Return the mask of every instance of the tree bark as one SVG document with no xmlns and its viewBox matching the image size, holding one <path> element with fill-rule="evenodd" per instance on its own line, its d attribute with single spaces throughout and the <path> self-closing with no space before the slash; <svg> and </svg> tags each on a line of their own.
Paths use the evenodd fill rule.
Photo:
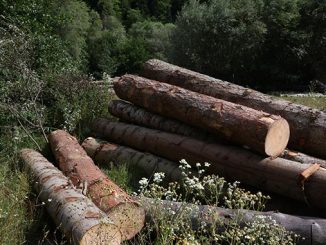
<svg viewBox="0 0 326 245">
<path fill-rule="evenodd" d="M 326 168 L 326 160 L 324 160 L 314 157 L 310 156 L 300 152 L 296 152 L 288 150 L 285 150 L 281 157 L 286 159 L 302 163 L 312 164 L 316 163 L 320 164 L 321 167 Z"/>
<path fill-rule="evenodd" d="M 300 239 L 297 244 L 303 245 L 318 244 L 326 244 L 326 219 L 313 217 L 289 215 L 277 212 L 260 212 L 249 210 L 236 210 L 204 205 L 197 205 L 181 202 L 175 202 L 164 200 L 159 200 L 142 197 L 138 199 L 143 205 L 146 211 L 146 215 L 149 222 L 158 218 L 156 214 L 164 212 L 172 212 L 176 213 L 181 212 L 185 213 L 187 209 L 186 219 L 191 221 L 192 228 L 196 230 L 200 227 L 203 222 L 209 227 L 213 227 L 219 232 L 232 220 L 238 221 L 240 226 L 246 223 L 254 221 L 257 216 L 270 217 L 278 224 L 284 227 L 286 230 L 291 231 L 306 239 Z"/>
<path fill-rule="evenodd" d="M 273 159 L 264 157 L 234 146 L 228 146 L 220 144 L 213 144 L 191 138 L 128 124 L 110 122 L 104 119 L 96 121 L 93 126 L 93 130 L 95 134 L 116 143 L 122 144 L 142 151 L 146 151 L 163 157 L 173 161 L 178 161 L 184 158 L 191 164 L 194 165 L 198 162 L 210 162 L 212 165 L 207 169 L 207 173 L 212 173 L 220 175 L 230 180 L 238 180 L 248 185 L 264 190 L 269 191 L 301 201 L 306 202 L 315 207 L 325 210 L 326 198 L 326 190 L 324 187 L 326 183 L 326 170 L 322 168 L 318 170 L 307 180 L 303 184 L 299 183 L 299 175 L 311 165 L 299 163 L 280 158 Z"/>
<path fill-rule="evenodd" d="M 223 141 L 205 131 L 198 128 L 192 127 L 186 124 L 179 121 L 160 116 L 160 115 L 152 113 L 142 108 L 121 100 L 112 100 L 109 104 L 109 112 L 114 116 L 120 118 L 123 122 L 132 123 L 138 125 L 147 127 L 171 133 L 179 134 L 185 136 L 194 138 L 208 142 L 213 143 L 218 143 L 227 144 L 227 141 Z M 300 152 L 296 152 L 288 150 L 285 150 L 280 157 L 301 163 L 311 164 L 315 163 L 319 163 L 321 167 L 326 168 L 326 161 L 315 157 L 310 156 Z"/>
<path fill-rule="evenodd" d="M 142 108 L 121 100 L 111 100 L 108 107 L 109 112 L 114 116 L 119 118 L 126 122 L 135 124 L 172 133 L 178 134 L 191 137 L 202 140 L 211 141 L 217 141 L 217 139 L 211 134 L 203 130 L 196 127 L 193 127 L 179 121 L 161 116 L 157 114 L 148 111 Z"/>
<path fill-rule="evenodd" d="M 143 71 L 143 76 L 153 79 L 185 88 L 193 91 L 253 108 L 257 110 L 261 110 L 272 114 L 279 115 L 286 119 L 290 125 L 291 136 L 289 142 L 289 148 L 293 149 L 326 159 L 326 112 L 280 99 L 237 85 L 182 68 L 162 61 L 153 59 L 146 62 Z"/>
<path fill-rule="evenodd" d="M 140 231 L 144 224 L 144 209 L 125 192 L 113 182 L 98 168 L 80 145 L 76 139 L 63 130 L 57 130 L 52 132 L 48 136 L 52 151 L 58 163 L 60 168 L 71 180 L 75 186 L 81 185 L 86 193 L 99 208 L 108 214 L 115 224 L 119 227 L 123 240 L 129 239 L 131 238 Z"/>
<path fill-rule="evenodd" d="M 116 164 L 125 163 L 138 169 L 144 170 L 144 177 L 151 178 L 155 172 L 161 172 L 165 173 L 165 179 L 169 182 L 180 181 L 183 177 L 177 163 L 168 160 L 149 153 L 141 152 L 128 147 L 112 144 L 104 140 L 89 137 L 81 144 L 87 153 L 96 163 L 103 164 L 110 164 L 111 161 Z M 310 208 L 305 204 L 286 197 L 268 193 L 268 195 L 272 197 L 266 204 L 265 210 L 276 210 L 287 213 L 293 214 L 316 215 L 316 210 Z M 256 191 L 258 190 L 251 187 L 250 191 Z M 192 170 L 192 174 L 196 175 L 196 171 Z"/>
<path fill-rule="evenodd" d="M 20 158 L 24 161 L 25 165 L 33 177 L 34 188 L 38 191 L 40 200 L 46 203 L 46 208 L 48 212 L 58 226 L 69 239 L 72 244 L 120 244 L 121 236 L 119 229 L 112 220 L 108 218 L 106 214 L 99 209 L 86 197 L 75 189 L 66 177 L 44 157 L 39 153 L 30 149 L 24 149 L 20 151 Z"/>
<path fill-rule="evenodd" d="M 165 173 L 165 179 L 169 181 L 179 181 L 181 177 L 181 171 L 178 164 L 176 163 L 149 153 L 141 152 L 128 147 L 121 146 L 107 142 L 102 140 L 90 137 L 85 139 L 82 146 L 90 157 L 96 162 L 100 164 L 108 164 L 112 162 L 116 164 L 120 164 L 124 163 L 135 168 L 139 168 L 144 171 L 147 177 L 152 177 L 155 172 L 161 172 Z"/>
<path fill-rule="evenodd" d="M 114 85 L 115 92 L 121 98 L 132 102 L 153 112 L 173 118 L 195 126 L 200 127 L 228 140 L 248 147 L 255 151 L 269 156 L 276 157 L 283 152 L 288 142 L 289 136 L 289 126 L 286 120 L 280 117 L 246 107 L 238 105 L 194 92 L 171 85 L 158 82 L 132 75 L 123 75 Z"/>
</svg>

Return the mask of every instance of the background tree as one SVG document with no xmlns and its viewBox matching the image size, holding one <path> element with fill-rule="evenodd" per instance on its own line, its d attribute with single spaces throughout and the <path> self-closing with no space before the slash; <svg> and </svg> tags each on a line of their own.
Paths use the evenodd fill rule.
<svg viewBox="0 0 326 245">
<path fill-rule="evenodd" d="M 301 29 L 306 33 L 309 38 L 308 58 L 308 63 L 312 70 L 313 78 L 326 82 L 326 19 L 326 2 L 321 0 L 307 0 L 303 2 L 301 10 L 302 19 L 301 24 Z"/>
<path fill-rule="evenodd" d="M 205 73 L 232 81 L 239 81 L 242 76 L 248 71 L 252 71 L 252 66 L 257 58 L 265 39 L 266 27 L 261 18 L 261 13 L 263 5 L 262 1 L 258 0 L 230 0 L 213 0 L 206 3 L 201 3 L 195 0 L 191 0 L 182 10 L 179 17 L 176 22 L 176 29 L 173 36 L 174 50 L 172 59 L 176 63 L 196 70 Z"/>
</svg>

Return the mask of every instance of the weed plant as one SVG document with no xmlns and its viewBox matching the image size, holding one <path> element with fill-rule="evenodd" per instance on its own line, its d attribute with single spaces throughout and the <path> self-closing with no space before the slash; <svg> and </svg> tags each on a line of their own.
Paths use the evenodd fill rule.
<svg viewBox="0 0 326 245">
<path fill-rule="evenodd" d="M 197 171 L 193 172 L 190 166 L 185 160 L 181 160 L 182 178 L 180 182 L 172 182 L 167 185 L 163 185 L 164 173 L 155 173 L 152 179 L 142 178 L 139 182 L 139 186 L 138 194 L 143 202 L 147 203 L 149 198 L 153 199 L 150 209 L 150 214 L 151 220 L 131 244 L 276 244 L 294 244 L 298 240 L 298 236 L 291 232 L 287 231 L 268 216 L 257 215 L 252 220 L 248 221 L 244 218 L 246 210 L 254 210 L 259 211 L 263 210 L 269 197 L 264 195 L 260 192 L 254 194 L 239 187 L 239 182 L 228 183 L 224 178 L 214 175 L 204 175 L 209 163 L 201 164 L 197 162 Z M 201 205 L 209 205 L 212 207 L 217 207 L 233 209 L 232 217 L 228 218 L 210 210 L 207 211 L 207 217 L 203 217 L 200 211 L 202 209 Z M 171 206 L 165 201 L 172 201 Z"/>
</svg>

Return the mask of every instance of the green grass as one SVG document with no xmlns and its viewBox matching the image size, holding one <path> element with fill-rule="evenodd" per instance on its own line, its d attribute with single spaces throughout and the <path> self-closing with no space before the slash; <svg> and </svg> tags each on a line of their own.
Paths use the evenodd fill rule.
<svg viewBox="0 0 326 245">
<path fill-rule="evenodd" d="M 33 192 L 26 174 L 22 169 L 17 158 L 16 153 L 21 148 L 29 147 L 37 149 L 30 136 L 20 129 L 18 139 L 14 133 L 2 134 L 0 142 L 0 244 L 8 245 L 23 244 L 39 244 L 45 241 L 55 241 L 55 244 L 66 244 L 65 239 L 62 239 L 62 234 L 56 229 L 49 216 L 44 209 L 44 207 L 37 202 L 37 195 Z M 129 171 L 125 164 L 117 167 L 101 166 L 102 170 L 106 173 L 118 184 L 129 192 L 134 191 L 136 181 L 140 176 L 135 174 L 134 170 Z M 283 97 L 285 99 L 298 103 L 322 109 L 326 109 L 326 98 L 315 98 L 311 97 L 307 98 Z M 40 134 L 31 135 L 44 150 L 45 155 L 49 156 L 44 140 Z"/>
<path fill-rule="evenodd" d="M 326 109 L 326 96 L 324 97 L 299 97 L 287 96 L 281 98 L 295 103 L 304 105 L 315 108 L 322 109 Z"/>
</svg>

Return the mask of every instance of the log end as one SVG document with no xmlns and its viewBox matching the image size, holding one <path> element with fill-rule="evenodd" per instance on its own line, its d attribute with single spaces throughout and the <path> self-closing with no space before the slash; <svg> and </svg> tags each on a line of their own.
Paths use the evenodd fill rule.
<svg viewBox="0 0 326 245">
<path fill-rule="evenodd" d="M 103 223 L 94 226 L 86 232 L 82 238 L 79 243 L 81 245 L 93 245 L 104 244 L 117 245 L 121 244 L 121 233 L 119 232 L 119 228 L 115 225 L 111 224 Z"/>
<path fill-rule="evenodd" d="M 268 132 L 265 141 L 265 153 L 269 156 L 273 157 L 277 157 L 282 154 L 282 153 L 285 149 L 288 143 L 290 135 L 290 128 L 288 123 L 285 119 L 281 118 L 272 123 L 268 130 Z"/>
<path fill-rule="evenodd" d="M 135 236 L 143 227 L 145 223 L 145 212 L 144 210 L 138 203 L 134 202 L 130 202 L 126 203 L 122 203 L 118 205 L 111 209 L 108 213 L 108 215 L 113 222 L 119 227 L 122 236 L 122 240 L 128 240 Z"/>
</svg>

